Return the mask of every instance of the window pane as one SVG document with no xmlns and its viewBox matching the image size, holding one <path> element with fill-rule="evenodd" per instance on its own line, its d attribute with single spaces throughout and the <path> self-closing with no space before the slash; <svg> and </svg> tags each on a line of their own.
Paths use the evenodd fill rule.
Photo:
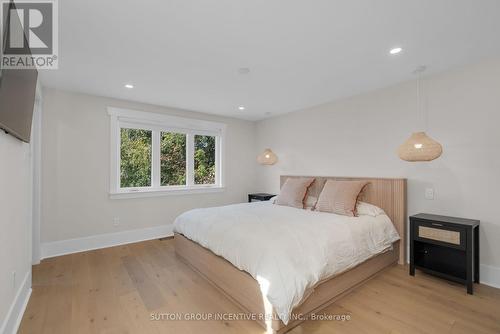
<svg viewBox="0 0 500 334">
<path fill-rule="evenodd" d="M 195 147 L 194 154 L 194 176 L 195 184 L 215 184 L 215 171 L 216 167 L 215 162 L 215 145 L 216 137 L 212 136 L 196 135 L 194 137 L 194 143 Z"/>
<path fill-rule="evenodd" d="M 161 186 L 182 185 L 186 184 L 186 134 L 163 132 L 161 134 L 161 153 L 160 157 L 161 163 Z"/>
<path fill-rule="evenodd" d="M 121 139 L 120 184 L 122 188 L 129 187 L 146 187 L 151 186 L 151 167 L 152 135 L 152 131 L 148 130 L 131 129 L 121 128 Z"/>
</svg>

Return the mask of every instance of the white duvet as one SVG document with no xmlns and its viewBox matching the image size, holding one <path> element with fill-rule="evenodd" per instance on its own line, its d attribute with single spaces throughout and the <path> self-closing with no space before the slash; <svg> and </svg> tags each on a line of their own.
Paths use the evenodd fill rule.
<svg viewBox="0 0 500 334">
<path fill-rule="evenodd" d="M 334 214 L 311 211 L 276 205 L 266 202 L 255 202 L 192 210 L 179 215 L 174 224 L 174 231 L 181 234 L 226 259 L 239 269 L 247 272 L 259 282 L 262 291 L 274 308 L 284 324 L 288 323 L 292 309 L 298 305 L 319 282 L 342 272 L 392 247 L 392 243 L 400 239 L 388 215 L 349 217 Z"/>
</svg>

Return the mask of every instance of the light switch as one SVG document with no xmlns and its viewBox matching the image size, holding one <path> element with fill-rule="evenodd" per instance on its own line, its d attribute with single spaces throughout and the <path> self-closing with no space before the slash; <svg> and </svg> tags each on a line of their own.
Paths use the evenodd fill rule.
<svg viewBox="0 0 500 334">
<path fill-rule="evenodd" d="M 434 198 L 434 189 L 432 188 L 426 188 L 425 191 L 425 198 L 428 200 L 433 200 Z"/>
</svg>

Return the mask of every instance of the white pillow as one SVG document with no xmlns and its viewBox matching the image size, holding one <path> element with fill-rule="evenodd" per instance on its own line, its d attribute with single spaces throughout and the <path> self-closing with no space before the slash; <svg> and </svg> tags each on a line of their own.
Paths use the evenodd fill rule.
<svg viewBox="0 0 500 334">
<path fill-rule="evenodd" d="M 356 211 L 358 216 L 362 215 L 366 215 L 375 217 L 381 215 L 385 215 L 385 211 L 380 208 L 374 205 L 365 202 L 359 201 L 358 200 L 356 207 Z"/>
<path fill-rule="evenodd" d="M 315 205 L 317 201 L 317 197 L 311 196 L 307 196 L 304 207 L 304 209 L 309 210 L 313 210 Z M 276 204 L 276 202 L 277 196 L 275 196 L 269 199 L 269 200 L 272 204 Z"/>
<path fill-rule="evenodd" d="M 318 199 L 317 197 L 311 196 L 307 196 L 304 207 L 304 209 L 309 210 L 313 210 L 315 206 Z"/>
</svg>

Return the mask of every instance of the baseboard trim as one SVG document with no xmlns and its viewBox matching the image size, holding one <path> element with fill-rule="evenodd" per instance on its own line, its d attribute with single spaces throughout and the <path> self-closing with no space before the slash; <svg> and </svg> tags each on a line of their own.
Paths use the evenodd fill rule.
<svg viewBox="0 0 500 334">
<path fill-rule="evenodd" d="M 483 284 L 497 288 L 500 288 L 500 268 L 488 265 L 482 264 L 480 266 L 480 283 Z"/>
<path fill-rule="evenodd" d="M 0 333 L 7 334 L 14 334 L 18 331 L 22 318 L 27 306 L 32 291 L 31 286 L 32 281 L 31 278 L 31 265 L 30 270 L 25 276 L 23 282 L 18 290 L 0 330 Z"/>
<path fill-rule="evenodd" d="M 86 251 L 104 248 L 160 238 L 174 235 L 173 234 L 172 224 L 155 227 L 123 231 L 114 233 L 103 234 L 81 238 L 63 240 L 45 243 L 42 243 L 42 259 Z"/>
</svg>

